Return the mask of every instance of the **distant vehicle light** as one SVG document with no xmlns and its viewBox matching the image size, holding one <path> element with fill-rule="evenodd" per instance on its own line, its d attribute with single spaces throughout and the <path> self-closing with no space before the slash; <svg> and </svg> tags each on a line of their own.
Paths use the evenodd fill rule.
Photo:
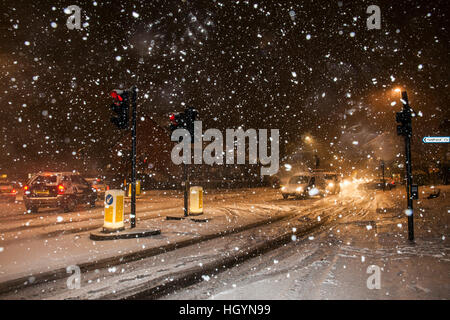
<svg viewBox="0 0 450 320">
<path fill-rule="evenodd" d="M 331 188 L 334 187 L 334 183 L 331 182 L 327 185 Z"/>
<path fill-rule="evenodd" d="M 15 193 L 14 194 L 18 192 L 14 189 L 13 190 L 12 188 L 11 193 Z"/>
<path fill-rule="evenodd" d="M 27 185 L 26 184 L 23 188 L 24 192 L 25 191 L 29 190 L 29 186 Z"/>
<path fill-rule="evenodd" d="M 343 180 L 340 184 L 340 185 L 345 187 L 346 186 L 350 185 L 352 183 L 348 180 Z"/>
<path fill-rule="evenodd" d="M 281 190 L 283 191 L 287 189 L 286 188 L 285 186 L 281 186 Z"/>
<path fill-rule="evenodd" d="M 296 190 L 298 192 L 302 192 L 303 190 L 303 188 L 301 187 L 297 187 Z"/>
<path fill-rule="evenodd" d="M 315 188 L 310 189 L 308 193 L 309 193 L 310 196 L 314 196 L 319 194 L 319 190 L 318 189 L 314 187 Z"/>
</svg>

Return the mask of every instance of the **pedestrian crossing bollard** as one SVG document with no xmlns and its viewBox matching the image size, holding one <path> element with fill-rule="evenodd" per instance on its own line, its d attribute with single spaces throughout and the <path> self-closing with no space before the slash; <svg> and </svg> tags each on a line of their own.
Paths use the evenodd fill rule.
<svg viewBox="0 0 450 320">
<path fill-rule="evenodd" d="M 140 180 L 136 180 L 136 194 L 138 197 L 141 193 L 141 182 Z M 131 184 L 129 184 L 128 187 L 128 196 L 131 197 Z"/>
<path fill-rule="evenodd" d="M 108 190 L 105 194 L 105 202 L 104 219 L 103 232 L 111 232 L 124 230 L 124 190 Z"/>
<path fill-rule="evenodd" d="M 191 214 L 198 215 L 203 213 L 203 188 L 200 186 L 194 186 L 190 188 L 189 209 L 189 213 Z"/>
</svg>

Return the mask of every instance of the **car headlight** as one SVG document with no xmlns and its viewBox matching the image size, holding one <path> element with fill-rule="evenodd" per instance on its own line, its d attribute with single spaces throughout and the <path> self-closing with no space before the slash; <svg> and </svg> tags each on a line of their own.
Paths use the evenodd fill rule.
<svg viewBox="0 0 450 320">
<path fill-rule="evenodd" d="M 281 186 L 281 190 L 283 191 L 287 189 L 286 188 L 285 186 Z"/>
<path fill-rule="evenodd" d="M 328 187 L 332 188 L 333 186 L 334 188 L 334 183 L 330 182 L 328 185 Z"/>
<path fill-rule="evenodd" d="M 297 187 L 296 190 L 298 192 L 302 192 L 303 190 L 303 188 L 301 187 Z"/>
</svg>

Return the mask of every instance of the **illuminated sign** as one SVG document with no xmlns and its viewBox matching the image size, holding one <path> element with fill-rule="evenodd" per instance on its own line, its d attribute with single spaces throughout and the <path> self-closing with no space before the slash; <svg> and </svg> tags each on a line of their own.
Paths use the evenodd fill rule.
<svg viewBox="0 0 450 320">
<path fill-rule="evenodd" d="M 424 137 L 423 140 L 424 143 L 450 143 L 450 137 Z"/>
</svg>

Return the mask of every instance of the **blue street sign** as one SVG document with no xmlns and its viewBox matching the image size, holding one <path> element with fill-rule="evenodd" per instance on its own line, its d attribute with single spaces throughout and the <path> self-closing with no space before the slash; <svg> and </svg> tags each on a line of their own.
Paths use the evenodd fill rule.
<svg viewBox="0 0 450 320">
<path fill-rule="evenodd" d="M 427 136 L 429 137 L 424 137 L 423 140 L 424 143 L 450 143 L 450 137 L 435 137 Z"/>
<path fill-rule="evenodd" d="M 113 196 L 110 194 L 109 193 L 106 197 L 105 201 L 107 205 L 111 205 L 113 202 Z"/>
</svg>

